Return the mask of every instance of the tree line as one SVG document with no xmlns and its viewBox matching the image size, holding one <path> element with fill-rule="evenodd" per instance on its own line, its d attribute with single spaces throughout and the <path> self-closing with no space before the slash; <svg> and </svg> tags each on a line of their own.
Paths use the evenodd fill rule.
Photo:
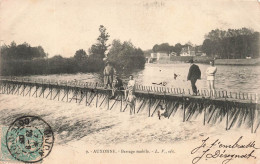
<svg viewBox="0 0 260 164">
<path fill-rule="evenodd" d="M 174 52 L 178 55 L 176 56 L 179 56 L 181 51 L 183 47 L 187 45 L 188 44 L 183 45 L 179 43 L 175 44 L 174 46 L 169 44 L 170 43 L 164 43 L 160 44 L 155 44 L 152 49 L 153 51 L 153 52 L 157 53 L 158 52 L 165 52 L 169 54 L 173 52 Z"/>
<path fill-rule="evenodd" d="M 9 60 L 7 61 L 14 60 L 31 60 L 39 58 L 46 58 L 48 55 L 41 46 L 33 47 L 32 47 L 27 43 L 26 42 L 22 44 L 18 45 L 13 41 L 10 45 L 5 45 L 1 46 L 1 59 L 4 60 Z"/>
<path fill-rule="evenodd" d="M 209 56 L 216 58 L 231 59 L 243 59 L 247 57 L 256 58 L 260 57 L 259 56 L 260 34 L 260 33 L 247 28 L 244 28 L 240 29 L 228 29 L 227 31 L 223 30 L 218 30 L 220 29 L 213 30 L 206 35 L 202 46 L 202 50 Z"/>
<path fill-rule="evenodd" d="M 255 58 L 259 58 L 260 33 L 248 28 L 242 28 L 240 29 L 234 29 L 222 30 L 216 29 L 211 31 L 206 35 L 202 45 L 195 46 L 195 51 L 201 50 L 202 52 L 206 53 L 207 56 L 215 58 L 232 59 L 243 59 L 247 57 Z M 179 56 L 181 51 L 183 47 L 187 47 L 189 45 L 193 45 L 189 42 L 183 45 L 179 43 L 172 45 L 168 43 L 156 44 L 153 46 L 152 51 L 156 53 L 161 51 L 169 54 L 175 52 Z"/>
<path fill-rule="evenodd" d="M 136 68 L 144 68 L 145 60 L 144 53 L 140 48 L 136 48 L 131 42 L 123 42 L 122 44 L 120 40 L 114 40 L 111 46 L 106 43 L 110 37 L 103 25 L 100 25 L 99 30 L 100 34 L 97 39 L 97 42 L 90 47 L 87 53 L 84 49 L 80 49 L 75 52 L 74 56 L 69 58 L 65 58 L 60 55 L 56 55 L 48 59 L 48 55 L 41 46 L 36 47 L 32 47 L 27 43 L 16 45 L 15 41 L 8 45 L 1 46 L 1 52 L 0 56 L 1 60 L 0 67 L 0 74 L 3 76 L 9 75 L 13 76 L 22 75 L 50 74 L 71 73 L 84 72 L 101 72 L 103 69 L 106 61 L 111 62 L 117 68 L 118 72 L 126 70 L 132 70 Z"/>
</svg>

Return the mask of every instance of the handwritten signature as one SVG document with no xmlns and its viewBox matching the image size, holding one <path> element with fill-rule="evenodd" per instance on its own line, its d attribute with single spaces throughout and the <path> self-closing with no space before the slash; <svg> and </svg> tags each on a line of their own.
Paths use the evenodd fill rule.
<svg viewBox="0 0 260 164">
<path fill-rule="evenodd" d="M 205 158 L 206 160 L 208 159 L 217 158 L 221 158 L 223 159 L 222 164 L 226 164 L 232 160 L 238 158 L 243 159 L 241 158 L 247 159 L 252 158 L 256 159 L 256 157 L 254 155 L 255 151 L 260 148 L 257 148 L 255 144 L 255 141 L 252 141 L 246 144 L 241 144 L 241 139 L 242 141 L 243 136 L 240 136 L 236 141 L 234 144 L 224 144 L 218 139 L 217 139 L 213 142 L 209 142 L 209 137 L 203 140 L 201 145 L 195 148 L 191 151 L 191 154 L 200 154 L 194 158 L 193 157 L 192 164 L 194 164 L 198 163 L 201 159 Z M 243 152 L 243 154 L 235 153 L 229 153 L 230 150 L 234 150 L 236 149 L 244 149 Z"/>
</svg>

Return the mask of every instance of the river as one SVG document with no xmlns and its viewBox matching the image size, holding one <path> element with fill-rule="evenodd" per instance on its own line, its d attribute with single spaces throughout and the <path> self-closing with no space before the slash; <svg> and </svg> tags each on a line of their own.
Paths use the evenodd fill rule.
<svg viewBox="0 0 260 164">
<path fill-rule="evenodd" d="M 179 88 L 187 89 L 191 89 L 190 81 L 187 81 L 187 76 L 190 65 L 186 63 L 166 64 L 154 64 L 150 63 L 145 65 L 145 69 L 141 70 L 136 70 L 131 73 L 133 75 L 137 83 L 137 84 L 149 86 L 160 86 L 152 83 L 158 83 L 165 82 L 166 87 Z M 259 81 L 260 73 L 260 66 L 244 66 L 222 65 L 217 65 L 216 82 L 216 90 L 224 90 L 233 92 L 254 93 L 260 93 L 260 85 Z M 29 78 L 41 78 L 50 80 L 74 80 L 74 79 L 85 82 L 102 82 L 103 76 L 99 73 L 79 73 L 75 74 L 65 74 L 43 75 L 39 75 L 29 76 Z M 197 85 L 198 89 L 207 89 L 206 75 L 205 73 L 208 65 L 204 64 L 196 64 L 200 67 L 202 74 L 202 79 L 197 81 Z M 123 80 L 127 83 L 127 77 L 131 74 L 127 73 L 120 75 Z M 174 80 L 174 74 L 177 74 L 177 78 Z"/>
</svg>

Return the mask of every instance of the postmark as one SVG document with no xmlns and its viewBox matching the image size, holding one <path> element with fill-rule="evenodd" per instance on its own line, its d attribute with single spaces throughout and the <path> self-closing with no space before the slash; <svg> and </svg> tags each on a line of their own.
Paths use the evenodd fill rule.
<svg viewBox="0 0 260 164">
<path fill-rule="evenodd" d="M 50 125 L 45 121 L 41 118 L 36 116 L 24 116 L 16 119 L 11 125 L 7 131 L 6 136 L 6 145 L 9 152 L 15 159 L 19 161 L 33 163 L 41 161 L 41 160 L 49 155 L 52 149 L 54 142 L 54 135 Z"/>
</svg>

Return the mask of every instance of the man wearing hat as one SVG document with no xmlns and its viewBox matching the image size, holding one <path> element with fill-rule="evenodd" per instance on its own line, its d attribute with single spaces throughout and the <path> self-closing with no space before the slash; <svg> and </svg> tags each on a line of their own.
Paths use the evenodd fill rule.
<svg viewBox="0 0 260 164">
<path fill-rule="evenodd" d="M 106 62 L 106 67 L 105 67 L 103 72 L 104 76 L 104 80 L 105 90 L 109 85 L 111 90 L 112 88 L 113 77 L 116 72 L 113 66 L 108 62 Z"/>
<path fill-rule="evenodd" d="M 197 65 L 193 63 L 193 59 L 192 59 L 187 62 L 191 64 L 191 65 L 189 69 L 189 72 L 187 77 L 187 81 L 189 81 L 190 79 L 193 92 L 193 95 L 197 95 L 197 88 L 195 84 L 196 84 L 197 79 L 200 79 L 201 77 L 201 73 L 200 69 Z"/>
</svg>

